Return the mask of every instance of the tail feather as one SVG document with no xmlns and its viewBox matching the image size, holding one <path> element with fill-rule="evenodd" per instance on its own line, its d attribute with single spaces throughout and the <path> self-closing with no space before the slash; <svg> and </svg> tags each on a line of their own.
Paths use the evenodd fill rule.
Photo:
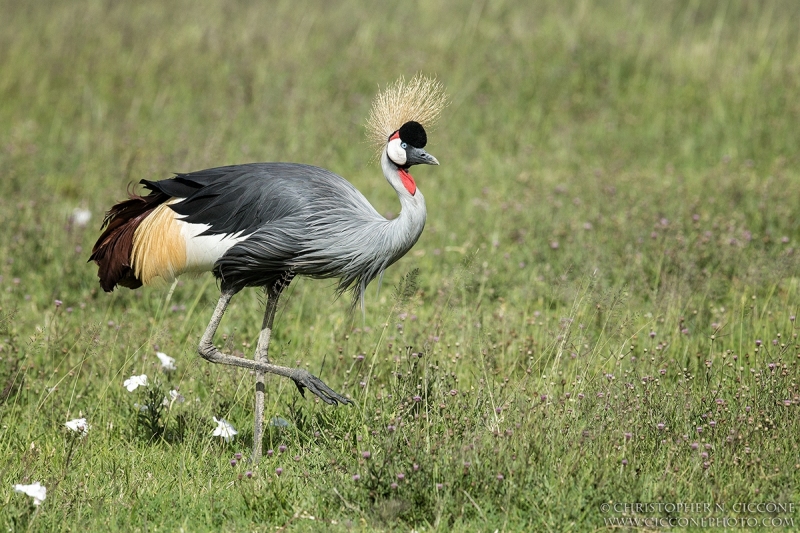
<svg viewBox="0 0 800 533">
<path fill-rule="evenodd" d="M 95 262 L 98 266 L 98 275 L 100 279 L 100 284 L 104 291 L 111 292 L 118 285 L 134 289 L 142 286 L 142 282 L 136 275 L 131 264 L 131 255 L 133 247 L 134 234 L 141 223 L 147 217 L 160 205 L 170 199 L 168 195 L 159 191 L 153 191 L 147 197 L 129 193 L 129 199 L 116 204 L 106 214 L 103 224 L 104 231 L 94 246 L 89 260 Z"/>
</svg>

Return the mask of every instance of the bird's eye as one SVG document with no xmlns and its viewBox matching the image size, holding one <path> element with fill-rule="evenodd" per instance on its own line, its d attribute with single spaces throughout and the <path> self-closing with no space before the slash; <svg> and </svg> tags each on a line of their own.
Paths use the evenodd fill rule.
<svg viewBox="0 0 800 533">
<path fill-rule="evenodd" d="M 403 142 L 402 144 L 401 142 L 401 148 L 406 149 L 407 147 L 407 143 Z"/>
</svg>

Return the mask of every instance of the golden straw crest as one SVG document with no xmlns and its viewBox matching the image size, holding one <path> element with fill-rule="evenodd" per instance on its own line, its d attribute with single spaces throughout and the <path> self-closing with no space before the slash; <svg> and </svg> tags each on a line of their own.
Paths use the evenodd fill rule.
<svg viewBox="0 0 800 533">
<path fill-rule="evenodd" d="M 401 78 L 375 96 L 366 124 L 367 134 L 370 144 L 374 145 L 379 152 L 384 148 L 390 135 L 408 121 L 416 121 L 427 129 L 435 125 L 442 110 L 448 103 L 448 98 L 441 83 L 433 78 L 417 74 L 408 82 Z"/>
</svg>

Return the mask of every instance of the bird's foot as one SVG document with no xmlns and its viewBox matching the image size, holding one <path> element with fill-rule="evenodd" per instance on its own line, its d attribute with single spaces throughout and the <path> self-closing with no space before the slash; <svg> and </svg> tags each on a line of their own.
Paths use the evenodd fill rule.
<svg viewBox="0 0 800 533">
<path fill-rule="evenodd" d="M 326 404 L 335 405 L 339 403 L 348 404 L 352 403 L 351 400 L 337 393 L 328 386 L 320 379 L 307 371 L 303 369 L 296 369 L 295 375 L 292 378 L 303 397 L 306 388 L 323 400 Z"/>
</svg>

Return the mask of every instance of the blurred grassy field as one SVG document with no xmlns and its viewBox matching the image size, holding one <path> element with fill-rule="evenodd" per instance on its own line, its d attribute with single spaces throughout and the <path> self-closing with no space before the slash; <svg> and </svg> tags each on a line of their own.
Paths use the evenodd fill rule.
<svg viewBox="0 0 800 533">
<path fill-rule="evenodd" d="M 800 502 L 797 314 L 800 309 L 800 8 L 795 1 L 538 2 L 252 2 L 7 2 L 0 5 L 0 456 L 0 525 L 4 530 L 259 531 L 291 530 L 582 531 L 633 526 L 630 513 L 602 510 L 608 502 L 714 502 L 724 511 L 652 514 L 664 518 L 752 518 L 774 520 L 788 531 L 800 523 L 792 512 L 741 514 L 734 502 Z M 85 264 L 105 212 L 134 182 L 212 166 L 253 161 L 294 161 L 326 167 L 349 179 L 388 217 L 400 207 L 364 140 L 363 124 L 377 88 L 419 72 L 436 75 L 452 98 L 427 147 L 442 165 L 414 173 L 428 204 L 428 226 L 415 248 L 387 272 L 382 291 L 368 290 L 366 319 L 348 314 L 348 299 L 335 300 L 330 283 L 297 279 L 281 304 L 272 354 L 280 363 L 305 365 L 357 404 L 336 410 L 299 396 L 291 382 L 269 380 L 267 416 L 287 419 L 289 427 L 271 426 L 267 446 L 274 451 L 257 467 L 230 460 L 248 452 L 252 437 L 252 375 L 202 362 L 195 350 L 218 294 L 211 276 L 182 280 L 168 301 L 166 288 L 101 292 L 93 265 Z M 263 295 L 253 289 L 236 296 L 216 339 L 227 351 L 251 357 L 261 320 Z M 47 500 L 37 508 L 11 485 L 38 481 L 48 487 Z M 214 416 L 229 419 L 240 432 L 233 444 L 211 436 Z M 84 440 L 69 434 L 64 422 L 84 415 L 92 427 Z M 141 372 L 151 377 L 149 392 L 124 390 L 123 380 Z M 174 387 L 187 399 L 156 411 L 164 394 Z M 177 372 L 162 372 L 155 351 L 175 357 Z M 76 208 L 89 209 L 93 218 L 85 229 L 70 218 Z M 150 405 L 153 416 L 141 416 L 137 405 Z"/>
</svg>

